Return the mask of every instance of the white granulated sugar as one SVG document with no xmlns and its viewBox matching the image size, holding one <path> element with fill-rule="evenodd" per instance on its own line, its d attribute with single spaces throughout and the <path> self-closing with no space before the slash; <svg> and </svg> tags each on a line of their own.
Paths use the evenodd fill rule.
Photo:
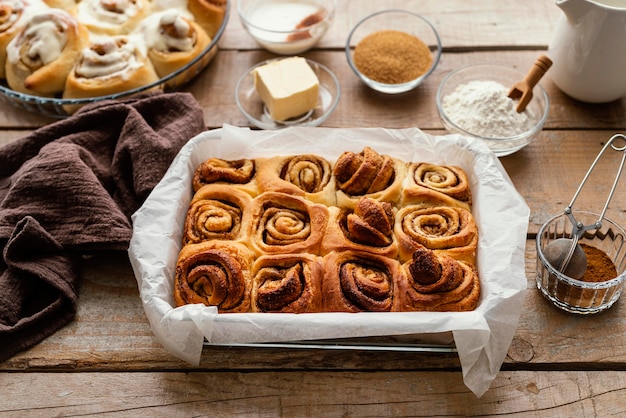
<svg viewBox="0 0 626 418">
<path fill-rule="evenodd" d="M 476 135 L 492 138 L 499 138 L 516 136 L 532 128 L 535 124 L 527 109 L 519 114 L 515 109 L 517 102 L 507 97 L 508 88 L 495 81 L 483 80 L 485 81 L 472 81 L 459 86 L 451 93 L 443 98 L 442 107 L 449 119 L 462 129 Z"/>
</svg>

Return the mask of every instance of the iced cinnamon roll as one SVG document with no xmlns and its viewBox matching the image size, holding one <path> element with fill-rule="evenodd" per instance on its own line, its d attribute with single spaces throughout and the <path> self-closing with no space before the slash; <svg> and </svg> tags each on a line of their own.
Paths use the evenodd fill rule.
<svg viewBox="0 0 626 418">
<path fill-rule="evenodd" d="M 211 240 L 230 240 L 234 241 L 241 240 L 249 228 L 252 197 L 248 194 L 231 186 L 214 184 L 202 187 L 193 197 L 186 215 L 183 232 L 183 245 Z"/>
<path fill-rule="evenodd" d="M 426 248 L 445 253 L 454 258 L 474 265 L 478 242 L 478 229 L 472 214 L 464 208 L 442 206 L 434 207 L 424 207 L 416 205 L 412 205 L 400 209 L 397 214 L 394 229 L 395 236 L 398 242 L 400 258 L 404 261 L 411 259 L 415 251 L 422 248 Z"/>
<path fill-rule="evenodd" d="M 268 158 L 259 166 L 258 179 L 259 191 L 276 191 L 301 196 L 311 201 L 324 204 L 330 206 L 335 204 L 335 184 L 330 162 L 320 156 L 309 154 Z"/>
<path fill-rule="evenodd" d="M 466 173 L 462 168 L 455 166 L 446 166 L 427 163 L 413 163 L 409 165 L 406 180 L 404 186 L 403 205 L 405 205 L 436 198 L 444 200 L 450 205 L 459 206 L 469 209 L 471 206 L 472 199 L 469 181 Z"/>
<path fill-rule="evenodd" d="M 99 37 L 87 48 L 83 49 L 82 53 L 78 58 L 77 63 L 68 76 L 63 95 L 64 99 L 98 97 L 123 92 L 155 82 L 159 79 L 152 65 L 146 56 L 145 49 L 139 39 L 129 36 Z M 68 107 L 67 111 L 75 111 L 76 108 Z"/>
<path fill-rule="evenodd" d="M 6 78 L 5 68 L 7 55 L 7 47 L 10 42 L 28 22 L 33 14 L 48 7 L 43 2 L 30 0 L 0 0 L 0 78 Z"/>
<path fill-rule="evenodd" d="M 211 39 L 213 39 L 217 33 L 225 17 L 227 5 L 227 0 L 188 0 L 187 7 L 193 16 L 195 21 L 205 30 Z"/>
<path fill-rule="evenodd" d="M 251 303 L 253 312 L 309 313 L 322 311 L 322 291 L 321 287 L 322 267 L 318 257 L 310 254 L 295 254 L 293 255 L 281 255 L 263 256 L 256 260 L 252 269 L 252 288 Z"/>
<path fill-rule="evenodd" d="M 357 251 L 331 252 L 323 257 L 324 275 L 323 281 L 324 305 L 324 310 L 328 312 L 386 312 L 392 310 L 394 295 L 394 278 L 399 272 L 399 266 L 398 262 L 390 258 Z"/>
<path fill-rule="evenodd" d="M 144 37 L 148 51 L 148 56 L 152 63 L 157 74 L 162 77 L 170 74 L 184 66 L 204 51 L 211 41 L 205 31 L 195 22 L 184 16 L 183 12 L 175 9 L 169 9 L 152 15 L 143 21 L 138 29 Z"/>
<path fill-rule="evenodd" d="M 251 284 L 250 269 L 252 261 L 252 254 L 245 246 L 236 243 L 220 241 L 213 241 L 187 245 L 181 249 L 176 265 L 174 287 L 174 299 L 176 306 L 199 303 L 209 306 L 216 306 L 219 313 L 240 312 L 248 312 L 250 308 L 250 296 Z"/>
<path fill-rule="evenodd" d="M 139 24 L 143 20 L 151 13 L 151 4 L 149 0 L 81 0 L 77 5 L 73 12 L 78 19 L 92 32 L 99 35 L 123 35 L 131 33 Z"/>
<path fill-rule="evenodd" d="M 53 96 L 63 91 L 65 85 L 65 81 L 81 51 L 88 42 L 89 36 L 85 27 L 69 14 L 62 10 L 49 8 L 34 14 L 20 31 L 7 46 L 7 61 L 5 66 L 7 83 L 11 89 L 25 93 L 40 96 Z"/>
<path fill-rule="evenodd" d="M 300 197 L 278 192 L 265 192 L 256 197 L 253 202 L 249 245 L 259 254 L 289 254 L 306 252 L 316 255 L 319 251 L 329 217 L 328 208 L 323 205 L 309 202 Z"/>
<path fill-rule="evenodd" d="M 427 249 L 419 249 L 414 254 L 412 260 L 402 265 L 402 274 L 398 275 L 396 294 L 393 311 L 469 311 L 475 309 L 480 299 L 480 283 L 478 275 L 474 266 L 453 259 L 443 254 L 439 254 Z"/>
<path fill-rule="evenodd" d="M 229 160 L 218 158 L 209 158 L 201 163 L 196 169 L 193 176 L 192 183 L 194 191 L 198 191 L 203 186 L 209 184 L 223 184 L 238 185 L 241 189 L 246 191 L 253 196 L 256 196 L 258 192 L 256 178 L 257 164 L 257 160 L 251 159 Z"/>
<path fill-rule="evenodd" d="M 337 184 L 337 205 L 341 207 L 352 207 L 360 197 L 366 196 L 393 203 L 397 202 L 401 196 L 402 184 L 406 175 L 406 164 L 400 160 L 379 154 L 370 147 L 365 147 L 360 153 L 344 152 L 335 163 L 333 169 Z"/>
<path fill-rule="evenodd" d="M 331 215 L 322 245 L 322 254 L 334 251 L 341 251 L 349 249 L 354 249 L 386 256 L 392 258 L 396 258 L 398 254 L 398 247 L 393 232 L 395 220 L 395 210 L 391 204 L 366 197 L 363 197 L 357 201 L 354 210 L 333 207 L 329 209 Z"/>
</svg>

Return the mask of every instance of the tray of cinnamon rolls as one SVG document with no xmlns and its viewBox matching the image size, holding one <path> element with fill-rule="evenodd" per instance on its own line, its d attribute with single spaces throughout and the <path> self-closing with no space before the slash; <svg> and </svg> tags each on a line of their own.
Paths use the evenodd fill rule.
<svg viewBox="0 0 626 418">
<path fill-rule="evenodd" d="M 85 104 L 106 99 L 120 98 L 151 90 L 174 90 L 195 77 L 216 56 L 218 43 L 228 21 L 229 7 L 227 0 L 188 0 L 182 1 L 148 0 L 0 0 L 0 99 L 20 108 L 53 117 L 66 117 Z"/>
<path fill-rule="evenodd" d="M 481 144 L 466 145 L 455 136 L 434 138 L 418 130 L 291 128 L 281 131 L 258 131 L 226 126 L 193 139 L 184 147 L 161 183 L 134 217 L 134 234 L 129 251 L 145 308 L 156 335 L 183 358 L 190 347 L 189 335 L 215 344 L 268 343 L 414 335 L 451 336 L 456 331 L 510 332 L 510 327 L 500 328 L 507 319 L 499 317 L 490 331 L 490 315 L 497 310 L 514 308 L 526 287 L 523 256 L 529 210 L 498 163 Z"/>
</svg>

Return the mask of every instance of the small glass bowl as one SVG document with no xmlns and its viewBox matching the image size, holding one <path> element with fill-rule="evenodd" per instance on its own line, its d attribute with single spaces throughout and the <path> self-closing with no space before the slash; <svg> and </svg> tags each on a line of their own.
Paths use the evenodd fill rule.
<svg viewBox="0 0 626 418">
<path fill-rule="evenodd" d="M 548 115 L 549 105 L 548 95 L 538 83 L 533 90 L 533 97 L 525 110 L 535 124 L 529 129 L 509 137 L 487 136 L 478 134 L 467 130 L 460 126 L 443 108 L 443 101 L 445 97 L 452 93 L 460 86 L 473 81 L 494 81 L 500 83 L 508 89 L 516 82 L 523 80 L 526 74 L 508 66 L 493 64 L 477 64 L 462 67 L 450 73 L 442 80 L 436 95 L 436 102 L 439 115 L 445 128 L 450 132 L 480 139 L 499 157 L 509 155 L 520 150 L 531 142 L 542 130 Z"/>
<path fill-rule="evenodd" d="M 340 85 L 338 79 L 327 67 L 312 60 L 305 59 L 319 80 L 319 96 L 316 108 L 302 116 L 284 121 L 277 121 L 272 119 L 264 103 L 258 94 L 254 85 L 254 70 L 258 67 L 281 58 L 276 58 L 259 63 L 247 70 L 237 83 L 235 93 L 236 103 L 240 110 L 253 125 L 262 129 L 275 130 L 291 126 L 317 126 L 323 123 L 331 114 L 337 106 L 340 96 Z"/>
<path fill-rule="evenodd" d="M 614 278 L 607 281 L 597 282 L 590 282 L 573 279 L 560 272 L 548 262 L 544 254 L 544 250 L 549 243 L 560 238 L 571 238 L 572 225 L 568 217 L 564 213 L 553 217 L 544 223 L 538 232 L 536 240 L 537 256 L 537 270 L 536 283 L 543 296 L 559 308 L 570 313 L 583 314 L 594 314 L 608 309 L 619 299 L 626 274 L 626 231 L 610 219 L 603 218 L 601 229 L 586 231 L 579 240 L 579 244 L 587 244 L 605 252 L 615 265 L 618 275 Z M 600 215 L 592 212 L 582 211 L 573 211 L 576 220 L 586 225 L 594 224 L 598 219 Z"/>
<path fill-rule="evenodd" d="M 257 43 L 269 51 L 281 55 L 293 55 L 302 53 L 313 47 L 322 37 L 331 25 L 334 19 L 336 0 L 302 0 L 296 1 L 274 0 L 238 0 L 238 12 L 242 26 Z"/>
<path fill-rule="evenodd" d="M 442 53 L 442 47 L 440 38 L 436 29 L 427 19 L 411 11 L 395 9 L 378 11 L 366 17 L 356 24 L 349 34 L 345 47 L 345 51 L 348 63 L 354 72 L 367 86 L 376 91 L 387 94 L 398 94 L 407 92 L 416 88 L 434 71 L 438 64 Z M 359 70 L 354 61 L 354 48 L 367 36 L 382 30 L 394 30 L 404 32 L 417 37 L 428 46 L 432 54 L 432 64 L 426 72 L 418 77 L 408 82 L 396 84 L 390 84 L 377 81 L 366 76 Z"/>
<path fill-rule="evenodd" d="M 227 1 L 223 22 L 208 46 L 197 56 L 181 68 L 155 82 L 133 89 L 118 93 L 97 97 L 74 99 L 53 98 L 36 96 L 23 93 L 10 89 L 4 80 L 0 85 L 0 101 L 17 108 L 52 118 L 61 119 L 70 116 L 73 112 L 68 110 L 104 100 L 122 99 L 146 92 L 157 90 L 170 91 L 177 90 L 193 79 L 211 62 L 218 52 L 218 44 L 226 28 L 229 18 L 231 1 Z"/>
</svg>

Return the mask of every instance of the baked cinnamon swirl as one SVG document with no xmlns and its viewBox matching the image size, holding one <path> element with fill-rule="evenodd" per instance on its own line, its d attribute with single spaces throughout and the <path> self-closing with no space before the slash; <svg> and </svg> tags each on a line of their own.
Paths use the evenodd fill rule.
<svg viewBox="0 0 626 418">
<path fill-rule="evenodd" d="M 78 19 L 92 32 L 99 35 L 125 35 L 131 33 L 139 24 L 144 19 L 151 13 L 151 3 L 147 0 L 80 0 L 73 12 Z"/>
<path fill-rule="evenodd" d="M 291 313 L 322 312 L 322 291 L 321 286 L 322 268 L 318 257 L 310 254 L 295 254 L 293 255 L 279 255 L 263 256 L 256 260 L 252 269 L 252 279 L 253 283 L 251 300 L 253 312 L 278 312 Z"/>
<path fill-rule="evenodd" d="M 415 251 L 422 248 L 426 248 L 443 252 L 456 259 L 474 264 L 475 260 L 478 242 L 478 230 L 474 219 L 471 213 L 464 208 L 442 206 L 430 207 L 425 207 L 417 205 L 412 205 L 400 209 L 397 214 L 394 230 L 399 247 L 400 259 L 404 261 L 411 259 Z"/>
<path fill-rule="evenodd" d="M 217 306 L 219 313 L 240 312 L 248 312 L 250 308 L 250 298 L 251 284 L 250 269 L 252 261 L 252 253 L 243 245 L 226 241 L 212 241 L 188 245 L 182 248 L 179 254 L 175 272 L 174 295 L 176 306 L 199 303 L 209 306 Z"/>
<path fill-rule="evenodd" d="M 382 312 L 391 311 L 394 297 L 394 279 L 399 273 L 399 266 L 396 260 L 385 257 L 363 252 L 349 250 L 340 252 L 332 252 L 323 257 L 324 275 L 323 281 L 324 307 L 325 312 Z"/>
<path fill-rule="evenodd" d="M 227 160 L 219 158 L 209 158 L 201 163 L 194 172 L 192 183 L 194 191 L 198 191 L 204 185 L 216 183 L 223 184 L 240 185 L 242 189 L 254 196 L 258 194 L 256 175 L 257 160 L 250 159 L 232 160 Z"/>
<path fill-rule="evenodd" d="M 213 39 L 217 33 L 224 19 L 227 5 L 227 0 L 188 0 L 187 7 L 193 16 L 195 21 L 205 30 L 211 39 Z"/>
<path fill-rule="evenodd" d="M 49 8 L 32 15 L 26 24 L 7 46 L 7 61 L 5 67 L 7 83 L 11 89 L 28 94 L 50 97 L 62 92 L 65 86 L 65 81 L 81 51 L 88 42 L 89 36 L 86 28 L 68 13 L 60 9 Z"/>
<path fill-rule="evenodd" d="M 258 177 L 259 191 L 276 191 L 304 197 L 308 200 L 330 206 L 335 204 L 335 184 L 330 162 L 320 156 L 309 154 L 282 157 L 266 158 L 259 168 Z"/>
<path fill-rule="evenodd" d="M 139 28 L 144 37 L 148 51 L 148 56 L 152 63 L 157 74 L 162 77 L 170 74 L 184 66 L 203 52 L 206 47 L 210 44 L 211 40 L 203 29 L 195 22 L 184 16 L 181 10 L 168 9 L 161 12 L 153 14 L 142 22 Z"/>
<path fill-rule="evenodd" d="M 469 311 L 475 309 L 480 299 L 480 282 L 474 266 L 451 258 L 444 254 L 439 254 L 427 249 L 418 249 L 414 254 L 412 260 L 402 265 L 402 274 L 398 276 L 396 296 L 393 307 L 393 311 Z"/>
<path fill-rule="evenodd" d="M 359 197 L 366 195 L 373 198 L 394 203 L 401 198 L 402 184 L 406 175 L 406 164 L 400 160 L 379 154 L 370 147 L 365 147 L 360 153 L 344 152 L 336 161 L 333 170 L 337 184 L 337 205 L 341 207 L 353 207 Z"/>
<path fill-rule="evenodd" d="M 183 236 L 183 245 L 216 239 L 237 241 L 242 240 L 249 227 L 252 197 L 248 194 L 231 186 L 213 184 L 202 187 L 194 196 L 190 204 L 185 220 Z"/>
<path fill-rule="evenodd" d="M 300 197 L 278 192 L 265 192 L 253 199 L 250 239 L 249 244 L 260 254 L 275 254 L 279 253 L 288 254 L 307 252 L 313 254 L 318 254 L 329 217 L 328 208 L 323 205 L 309 202 Z"/>
<path fill-rule="evenodd" d="M 410 163 L 404 187 L 403 205 L 429 200 L 440 193 L 450 198 L 438 197 L 441 199 L 449 200 L 450 204 L 464 207 L 469 210 L 472 200 L 471 191 L 469 181 L 466 173 L 462 168 L 455 166 L 445 166 L 422 162 L 423 163 Z"/>
</svg>

